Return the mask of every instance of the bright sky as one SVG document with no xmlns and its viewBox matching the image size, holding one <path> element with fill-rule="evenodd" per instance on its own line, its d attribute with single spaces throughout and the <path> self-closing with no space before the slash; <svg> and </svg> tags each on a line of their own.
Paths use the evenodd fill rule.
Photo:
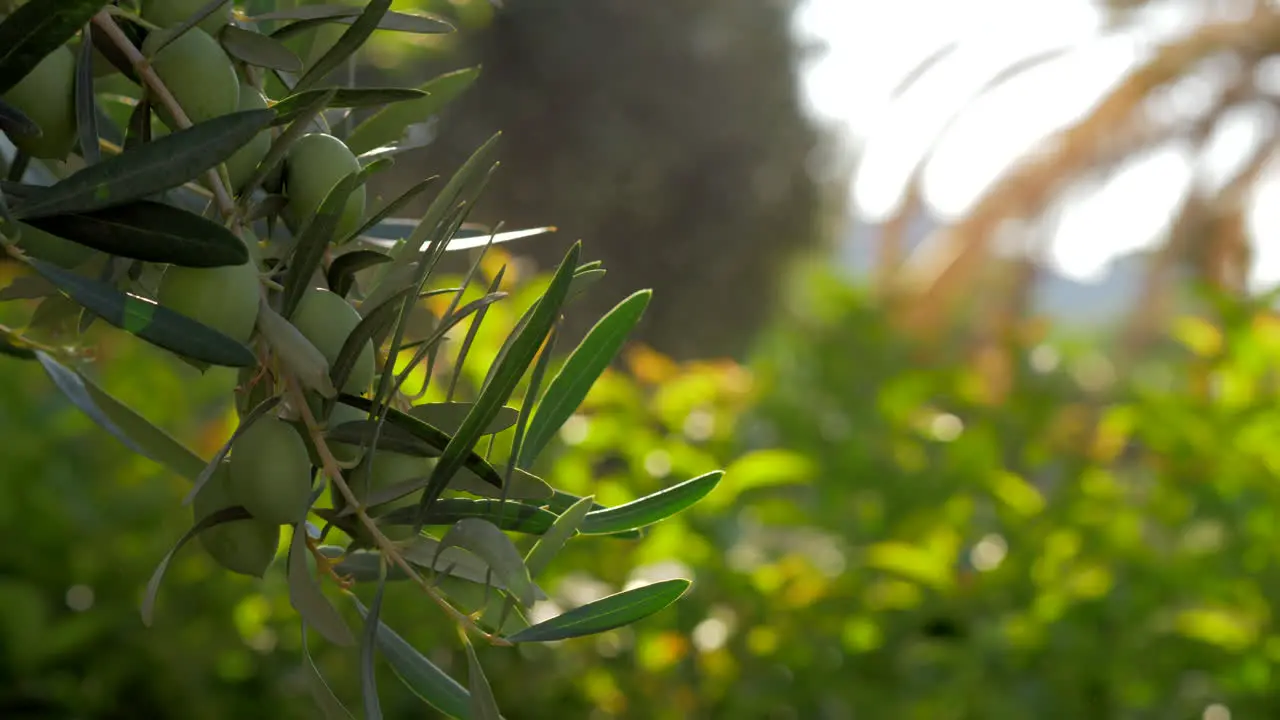
<svg viewBox="0 0 1280 720">
<path fill-rule="evenodd" d="M 1215 6 L 1220 18 L 1241 10 L 1240 0 L 1198 4 L 1174 3 L 1153 13 L 1138 31 L 1120 34 L 1102 29 L 1103 15 L 1087 0 L 808 0 L 796 20 L 800 34 L 828 43 L 828 51 L 811 67 L 806 78 L 807 99 L 816 115 L 838 126 L 861 157 L 850 191 L 855 210 L 866 223 L 888 217 L 901 201 L 906 184 L 918 173 L 926 206 L 939 219 L 954 218 L 970 207 L 1013 160 L 1055 131 L 1079 118 L 1158 43 L 1175 35 L 1196 21 L 1196 7 Z M 1063 212 L 1051 241 L 1051 259 L 1059 272 L 1081 281 L 1102 279 L 1113 256 L 1146 247 L 1161 239 L 1169 216 L 1190 187 L 1193 155 L 1188 145 L 1174 143 L 1137 158 L 1098 187 L 1085 189 Z M 1216 186 L 1230 180 L 1276 118 L 1269 107 L 1242 109 L 1223 122 L 1202 162 L 1206 180 Z M 1218 89 L 1212 77 L 1195 77 L 1154 99 L 1150 110 L 1160 119 L 1193 117 L 1212 102 Z M 1258 186 L 1248 219 L 1254 237 L 1271 239 L 1280 234 L 1280 167 L 1272 167 Z M 1256 262 L 1251 283 L 1257 289 L 1280 282 L 1280 243 L 1255 241 Z M 1020 60 L 1058 48 L 1071 48 L 1066 54 L 1028 70 L 974 101 L 975 92 Z M 953 42 L 957 48 L 945 61 L 923 73 L 904 94 L 892 97 L 906 75 L 932 54 Z"/>
</svg>

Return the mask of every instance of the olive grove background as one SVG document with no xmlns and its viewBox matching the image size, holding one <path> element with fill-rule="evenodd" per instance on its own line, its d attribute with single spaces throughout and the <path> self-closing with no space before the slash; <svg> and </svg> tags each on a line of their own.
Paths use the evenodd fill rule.
<svg viewBox="0 0 1280 720">
<path fill-rule="evenodd" d="M 446 175 L 492 130 L 503 129 L 502 167 L 472 219 L 517 228 L 555 224 L 558 234 L 502 246 L 517 263 L 515 302 L 493 305 L 473 355 L 492 355 L 544 279 L 537 274 L 574 239 L 611 269 L 578 317 L 593 317 L 639 286 L 656 289 L 640 338 L 566 429 L 542 472 L 567 489 L 616 504 L 718 466 L 728 473 L 708 500 L 637 542 L 571 544 L 545 587 L 563 609 L 617 590 L 637 575 L 693 577 L 695 587 L 681 603 L 635 627 L 551 648 L 479 650 L 509 718 L 1065 718 L 1265 718 L 1280 715 L 1280 415 L 1274 369 L 1280 358 L 1280 327 L 1268 296 L 1245 293 L 1249 263 L 1275 238 L 1259 235 L 1250 204 L 1275 167 L 1275 123 L 1261 126 L 1259 147 L 1224 183 L 1200 183 L 1173 207 L 1159 242 L 1132 257 L 1121 298 L 1085 323 L 1053 321 L 1030 300 L 1050 282 L 1036 231 L 1081 184 L 1113 176 L 1130 159 L 1173 139 L 1199 153 L 1233 108 L 1277 102 L 1263 71 L 1280 50 L 1280 16 L 1260 3 L 1219 13 L 1208 1 L 1179 32 L 1162 36 L 1111 89 L 1000 176 L 963 214 L 930 217 L 915 173 L 895 214 L 854 220 L 872 260 L 870 274 L 842 273 L 847 178 L 819 167 L 836 146 L 803 111 L 790 0 L 504 0 L 396 3 L 452 18 L 461 31 L 447 41 L 381 37 L 356 71 L 363 79 L 414 86 L 444 71 L 482 65 L 478 80 L 426 132 L 433 141 L 405 159 Z M 258 583 L 221 573 L 199 552 L 183 552 L 171 568 L 155 629 L 143 630 L 136 606 L 155 562 L 190 523 L 171 512 L 187 484 L 116 444 L 61 398 L 38 368 L 0 358 L 0 718 L 315 718 L 298 655 L 301 640 L 278 572 Z M 225 375 L 179 373 L 139 342 L 104 345 L 104 384 L 200 453 L 212 454 L 233 426 Z M 1150 99 L 1224 57 L 1235 70 L 1209 72 L 1229 89 L 1188 121 Z M 355 697 L 356 656 L 324 646 L 315 655 L 341 697 Z M 1105 32 L 1142 24 L 1153 3 L 1113 2 Z M 422 717 L 422 704 L 385 682 L 388 717 Z M 450 648 L 447 625 L 415 624 L 415 646 Z M 383 613 L 407 619 L 419 595 L 390 591 Z M 457 672 L 466 658 L 443 649 L 432 659 Z M 996 239 L 1012 233 L 1025 252 L 995 252 Z"/>
</svg>

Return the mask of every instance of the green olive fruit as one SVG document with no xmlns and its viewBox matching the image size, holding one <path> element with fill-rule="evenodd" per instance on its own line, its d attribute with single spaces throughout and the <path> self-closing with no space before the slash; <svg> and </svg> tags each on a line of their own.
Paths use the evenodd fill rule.
<svg viewBox="0 0 1280 720">
<path fill-rule="evenodd" d="M 317 213 L 330 190 L 347 175 L 361 169 L 358 159 L 339 138 L 323 133 L 308 133 L 293 144 L 286 155 L 284 184 L 287 203 L 284 212 L 285 219 L 295 231 L 300 229 L 305 222 Z M 334 239 L 339 240 L 358 230 L 363 220 L 366 202 L 366 189 L 362 185 L 349 195 L 334 233 Z"/>
<path fill-rule="evenodd" d="M 151 66 L 168 88 L 193 124 L 197 124 L 235 111 L 238 107 L 240 82 L 231 61 L 217 41 L 208 33 L 198 27 L 190 29 L 155 53 L 162 39 L 176 28 L 172 26 L 163 31 L 151 32 L 143 43 L 142 50 L 151 60 Z M 162 105 L 157 105 L 157 113 L 163 122 L 171 128 L 178 126 Z"/>
<path fill-rule="evenodd" d="M 75 56 L 67 46 L 61 46 L 42 59 L 35 68 L 2 96 L 5 101 L 25 114 L 41 128 L 41 135 L 10 134 L 10 138 L 16 147 L 35 158 L 63 160 L 69 154 L 77 139 L 74 93 Z"/>
<path fill-rule="evenodd" d="M 80 266 L 95 254 L 94 250 L 85 246 L 52 234 L 25 223 L 19 222 L 20 235 L 17 246 L 31 257 L 49 262 L 68 269 Z"/>
<path fill-rule="evenodd" d="M 265 129 L 224 162 L 233 192 L 249 179 L 269 150 L 272 141 L 271 132 Z M 246 83 L 241 83 L 239 90 L 239 98 L 238 111 L 267 109 L 266 98 L 254 87 Z"/>
<path fill-rule="evenodd" d="M 274 558 L 278 548 L 280 533 L 279 527 L 253 518 L 223 523 L 204 530 L 198 536 L 199 541 L 209 555 L 219 564 L 232 572 L 261 578 Z M 236 506 L 229 493 L 229 463 L 223 462 L 196 495 L 193 501 L 193 514 L 196 522 L 222 509 Z"/>
<path fill-rule="evenodd" d="M 261 521 L 277 525 L 295 523 L 302 519 L 307 511 L 311 488 L 311 465 L 305 443 L 297 431 L 285 421 L 269 416 L 260 418 L 247 427 L 233 443 L 230 461 L 229 486 L 231 497 Z"/>
<path fill-rule="evenodd" d="M 160 27 L 167 27 L 185 22 L 206 4 L 209 0 L 142 0 L 141 18 Z M 219 8 L 211 13 L 196 26 L 211 35 L 215 35 L 231 21 L 232 2 L 227 0 Z"/>
<path fill-rule="evenodd" d="M 258 271 L 251 260 L 241 265 L 210 268 L 191 268 L 172 266 L 167 269 L 160 283 L 157 300 L 160 304 L 206 325 L 241 343 L 248 343 L 256 323 L 260 297 Z"/>
<path fill-rule="evenodd" d="M 362 319 L 358 312 L 342 297 L 330 291 L 312 287 L 303 294 L 291 319 L 292 324 L 323 354 L 331 368 L 335 363 L 346 339 Z M 358 395 L 368 390 L 372 382 L 375 370 L 374 350 L 370 341 L 362 349 L 342 389 L 345 392 Z"/>
</svg>

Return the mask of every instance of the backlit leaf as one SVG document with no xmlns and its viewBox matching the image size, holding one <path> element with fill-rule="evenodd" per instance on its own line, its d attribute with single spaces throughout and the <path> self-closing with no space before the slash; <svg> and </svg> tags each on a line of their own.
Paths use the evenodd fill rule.
<svg viewBox="0 0 1280 720">
<path fill-rule="evenodd" d="M 629 503 L 591 512 L 586 515 L 580 531 L 586 534 L 607 534 L 636 529 L 651 525 L 676 514 L 695 504 L 709 493 L 719 482 L 723 476 L 723 471 L 712 471 Z"/>
<path fill-rule="evenodd" d="M 103 317 L 106 321 L 155 345 L 196 361 L 231 367 L 248 367 L 256 364 L 256 357 L 248 347 L 207 326 L 149 300 L 130 293 L 123 293 L 106 284 L 34 259 L 28 261 L 41 275 L 57 286 L 77 303 Z"/>
<path fill-rule="evenodd" d="M 472 67 L 451 72 L 437 77 L 419 86 L 426 96 L 414 101 L 395 104 L 387 107 L 358 124 L 345 141 L 349 147 L 357 156 L 377 148 L 398 141 L 408 125 L 422 122 L 436 114 L 473 84 L 480 74 L 480 67 Z"/>
<path fill-rule="evenodd" d="M 507 638 L 512 643 L 555 641 L 601 633 L 639 621 L 664 609 L 681 597 L 691 585 L 690 581 L 683 579 L 671 579 L 620 592 L 576 608 L 556 617 L 534 625 Z"/>
</svg>

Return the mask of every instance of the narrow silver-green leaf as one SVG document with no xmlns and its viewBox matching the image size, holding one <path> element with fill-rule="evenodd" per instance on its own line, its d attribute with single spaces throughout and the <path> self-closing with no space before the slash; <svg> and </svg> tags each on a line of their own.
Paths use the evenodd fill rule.
<svg viewBox="0 0 1280 720">
<path fill-rule="evenodd" d="M 236 506 L 221 509 L 206 516 L 187 531 L 183 535 L 174 546 L 164 557 L 156 568 L 147 584 L 140 610 L 143 624 L 150 627 L 153 621 L 155 605 L 162 580 L 174 556 L 190 540 L 206 529 L 225 523 L 249 519 L 251 515 L 242 507 Z"/>
<path fill-rule="evenodd" d="M 521 555 L 508 536 L 494 524 L 479 518 L 464 518 L 455 523 L 445 534 L 440 543 L 440 549 L 457 546 L 467 550 L 486 562 L 526 608 L 534 603 L 533 584 Z"/>
<path fill-rule="evenodd" d="M 230 157 L 273 120 L 275 114 L 268 110 L 247 110 L 224 115 L 169 134 L 80 170 L 40 192 L 15 211 L 19 220 L 71 212 L 85 212 L 113 206 L 161 193 L 193 180 Z"/>
<path fill-rule="evenodd" d="M 216 330 L 149 300 L 130 293 L 123 293 L 106 284 L 44 262 L 32 259 L 29 264 L 77 303 L 101 316 L 108 322 L 153 344 L 193 360 L 227 367 L 248 367 L 256 364 L 256 358 L 249 348 Z"/>
<path fill-rule="evenodd" d="M 462 426 L 466 418 L 474 408 L 474 403 L 458 402 L 445 402 L 441 403 L 428 403 L 411 407 L 408 414 L 429 424 L 448 434 L 455 434 Z M 488 426 L 483 429 L 482 435 L 490 435 L 499 433 L 515 425 L 519 413 L 514 407 L 502 406 Z"/>
<path fill-rule="evenodd" d="M 525 563 L 531 577 L 537 577 L 549 566 L 550 562 L 560 551 L 570 538 L 577 534 L 579 528 L 594 504 L 594 496 L 585 496 L 558 517 L 551 527 L 541 536 L 526 556 Z"/>
<path fill-rule="evenodd" d="M 42 129 L 29 117 L 19 109 L 0 98 L 0 132 L 10 135 L 36 135 L 42 133 Z"/>
<path fill-rule="evenodd" d="M 249 65 L 291 72 L 301 72 L 304 66 L 303 61 L 283 43 L 272 37 L 231 25 L 222 27 L 219 38 L 223 47 L 231 57 Z"/>
<path fill-rule="evenodd" d="M 426 96 L 414 101 L 389 106 L 359 123 L 345 141 L 354 154 L 360 155 L 379 147 L 398 141 L 407 126 L 425 121 L 437 113 L 474 83 L 480 73 L 480 67 L 472 67 L 451 72 L 437 77 L 419 86 Z"/>
<path fill-rule="evenodd" d="M 485 498 L 495 498 L 517 500 L 549 500 L 554 494 L 554 489 L 542 479 L 521 469 L 496 465 L 495 470 L 504 477 L 503 487 L 496 487 L 482 479 L 469 469 L 465 467 L 459 470 L 450 481 L 447 489 L 465 492 Z"/>
<path fill-rule="evenodd" d="M 360 8 L 333 4 L 302 6 L 290 9 L 256 15 L 251 19 L 255 21 L 274 20 L 298 20 L 275 30 L 272 35 L 282 40 L 324 23 L 352 24 L 360 14 Z M 449 22 L 438 16 L 427 14 L 414 14 L 399 12 L 386 12 L 375 29 L 420 34 L 443 34 L 453 32 L 454 28 Z"/>
<path fill-rule="evenodd" d="M 500 720 L 501 716 L 489 682 L 485 675 L 471 642 L 463 635 L 463 641 L 468 660 L 468 681 L 470 696 L 470 707 L 472 720 Z"/>
<path fill-rule="evenodd" d="M 376 591 L 364 621 L 360 650 L 360 684 L 365 720 L 382 720 L 382 711 L 378 694 L 375 667 L 375 660 L 380 613 L 386 584 L 385 561 L 380 566 L 380 576 Z"/>
<path fill-rule="evenodd" d="M 343 254 L 334 259 L 329 268 L 327 275 L 327 283 L 331 291 L 345 298 L 355 284 L 355 276 L 359 271 L 393 260 L 389 255 L 370 250 L 358 250 Z"/>
<path fill-rule="evenodd" d="M 500 360 L 492 382 L 482 390 L 467 418 L 444 450 L 419 503 L 420 511 L 436 501 L 447 485 L 449 478 L 463 465 L 468 454 L 480 438 L 482 432 L 493 420 L 508 400 L 522 377 L 531 365 L 558 317 L 566 296 L 581 247 L 581 243 L 575 243 L 565 257 L 546 291 L 536 304 L 529 323 L 520 332 L 507 355 Z"/>
<path fill-rule="evenodd" d="M 432 526 L 451 525 L 465 518 L 480 518 L 495 524 L 502 530 L 540 535 L 548 531 L 557 518 L 555 514 L 539 506 L 519 502 L 488 499 L 440 498 L 428 509 L 424 517 L 424 525 Z M 403 507 L 381 516 L 378 521 L 383 524 L 398 526 L 413 526 L 417 507 Z"/>
<path fill-rule="evenodd" d="M 297 377 L 306 388 L 317 392 L 324 398 L 334 398 L 337 394 L 336 386 L 331 382 L 329 364 L 322 352 L 293 325 L 272 309 L 263 300 L 260 304 L 257 322 L 257 327 L 268 344 L 276 353 L 284 366 Z"/>
<path fill-rule="evenodd" d="M 167 432 L 152 423 L 136 411 L 104 390 L 89 375 L 79 374 L 88 394 L 101 412 L 146 451 L 141 453 L 188 480 L 194 481 L 199 478 L 206 464 L 204 460 Z"/>
<path fill-rule="evenodd" d="M 100 160 L 101 154 L 99 142 L 98 115 L 94 91 L 93 48 L 91 42 L 85 41 L 80 44 L 77 55 L 74 88 L 74 103 L 77 127 L 77 133 L 81 156 L 87 165 L 95 164 Z M 88 38 L 87 25 L 82 37 Z"/>
<path fill-rule="evenodd" d="M 451 435 L 420 420 L 393 408 L 386 408 L 388 422 L 398 426 L 442 453 L 451 441 Z M 498 488 L 502 487 L 502 478 L 492 466 L 481 456 L 472 451 L 466 456 L 463 466 L 470 470 L 486 482 Z M 374 403 L 366 398 L 343 394 L 339 400 L 343 403 L 371 413 Z"/>
<path fill-rule="evenodd" d="M 549 385 L 534 415 L 520 450 L 519 466 L 529 468 L 549 442 L 583 402 L 596 381 L 614 360 L 631 332 L 642 317 L 653 293 L 646 290 L 635 293 L 617 305 L 596 324 L 570 356 Z"/>
<path fill-rule="evenodd" d="M 242 241 L 223 225 L 174 206 L 147 200 L 140 200 L 125 204 L 86 212 L 72 212 L 27 219 L 27 224 L 57 236 L 109 254 L 138 260 L 197 268 L 208 268 L 244 264 L 248 259 L 248 253 Z"/>
<path fill-rule="evenodd" d="M 329 641 L 341 646 L 351 646 L 355 644 L 355 639 L 343 618 L 324 595 L 309 571 L 305 556 L 309 551 L 306 544 L 307 527 L 304 521 L 294 525 L 288 558 L 287 576 L 290 602 L 299 615 Z"/>
<path fill-rule="evenodd" d="M 107 0 L 44 0 L 27 3 L 10 14 L 0 25 L 0 94 L 7 92 L 31 72 L 46 56 L 67 43 L 102 8 L 107 4 Z"/>
<path fill-rule="evenodd" d="M 416 100 L 426 97 L 428 93 L 415 88 L 383 87 L 359 87 L 355 88 L 333 88 L 334 92 L 326 98 L 326 108 L 360 108 L 384 105 Z M 316 99 L 329 93 L 330 88 L 303 91 L 289 96 L 270 106 L 277 116 L 274 124 L 279 125 L 285 124 L 293 120 L 306 110 Z"/>
<path fill-rule="evenodd" d="M 716 470 L 702 475 L 655 493 L 625 504 L 591 512 L 586 515 L 580 531 L 586 534 L 609 534 L 646 527 L 676 514 L 695 504 L 712 491 L 724 475 L 723 471 Z"/>
<path fill-rule="evenodd" d="M 353 716 L 336 696 L 311 657 L 307 637 L 307 622 L 301 621 L 301 635 L 304 664 L 308 687 L 315 702 L 326 720 L 354 720 Z"/>
<path fill-rule="evenodd" d="M 421 654 L 402 638 L 379 620 L 377 627 L 377 642 L 379 648 L 400 681 L 419 698 L 439 711 L 458 720 L 471 720 L 469 691 Z M 352 595 L 352 600 L 361 616 L 366 617 L 369 611 Z"/>
<path fill-rule="evenodd" d="M 596 634 L 627 625 L 648 617 L 664 609 L 681 597 L 691 585 L 690 581 L 683 579 L 671 579 L 620 592 L 576 608 L 554 618 L 531 626 L 506 638 L 513 643 L 556 641 Z"/>
<path fill-rule="evenodd" d="M 292 88 L 293 92 L 301 92 L 309 89 L 335 69 L 359 49 L 378 26 L 390 7 L 392 0 L 369 0 L 359 15 L 333 46 L 308 69 Z"/>
<path fill-rule="evenodd" d="M 112 435 L 133 452 L 160 462 L 135 442 L 133 438 L 117 426 L 90 396 L 80 375 L 62 365 L 43 351 L 35 351 L 35 356 L 53 382 L 72 403 L 97 424 Z"/>
</svg>

